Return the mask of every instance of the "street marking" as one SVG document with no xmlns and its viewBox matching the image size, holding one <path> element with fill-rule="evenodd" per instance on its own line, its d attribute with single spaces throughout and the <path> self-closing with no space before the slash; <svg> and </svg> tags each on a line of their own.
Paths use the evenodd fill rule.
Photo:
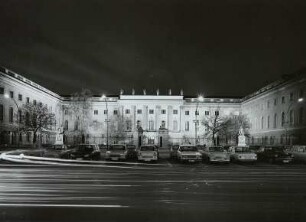
<svg viewBox="0 0 306 222">
<path fill-rule="evenodd" d="M 65 207 L 82 208 L 126 208 L 130 206 L 116 205 L 91 205 L 73 204 L 33 204 L 25 203 L 19 204 L 15 203 L 5 204 L 0 203 L 0 206 L 5 207 Z"/>
</svg>

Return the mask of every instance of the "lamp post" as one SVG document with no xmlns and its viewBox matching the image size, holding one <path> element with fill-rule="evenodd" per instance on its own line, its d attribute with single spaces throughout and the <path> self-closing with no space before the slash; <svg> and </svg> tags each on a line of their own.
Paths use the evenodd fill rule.
<svg viewBox="0 0 306 222">
<path fill-rule="evenodd" d="M 103 94 L 100 99 L 100 100 L 105 101 L 106 105 L 106 116 L 107 114 L 106 121 L 106 140 L 107 150 L 108 148 L 108 143 L 109 145 L 108 141 L 108 137 L 109 137 L 108 133 L 109 129 L 107 128 L 109 128 L 108 123 L 109 123 L 108 112 L 108 106 L 107 99 L 106 95 Z"/>
<path fill-rule="evenodd" d="M 204 97 L 201 95 L 199 95 L 196 100 L 197 101 L 196 104 L 195 119 L 194 124 L 195 122 L 195 144 L 196 146 L 198 142 L 197 135 L 198 131 L 197 133 L 198 129 L 198 118 L 197 120 L 198 114 L 198 108 L 199 102 L 203 102 L 204 101 Z"/>
<path fill-rule="evenodd" d="M 19 148 L 19 139 L 20 139 L 19 131 L 20 125 L 19 127 L 20 122 L 19 113 L 19 108 L 18 104 L 14 98 L 12 98 L 13 101 L 17 108 L 17 145 Z M 8 94 L 6 94 L 5 93 L 4 98 L 8 99 L 10 98 Z"/>
</svg>

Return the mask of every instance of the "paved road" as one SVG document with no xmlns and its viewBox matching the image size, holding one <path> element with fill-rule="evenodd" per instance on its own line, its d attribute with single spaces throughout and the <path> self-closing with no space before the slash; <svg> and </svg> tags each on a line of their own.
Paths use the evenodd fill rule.
<svg viewBox="0 0 306 222">
<path fill-rule="evenodd" d="M 186 164 L 182 165 L 168 162 L 164 162 L 165 165 L 141 166 L 133 166 L 129 168 L 115 167 L 85 167 L 25 165 L 10 164 L 4 163 L 0 164 L 0 222 L 23 221 L 163 221 L 266 221 L 306 221 L 306 165 L 273 165 L 269 164 L 241 165 L 234 164 L 226 165 Z"/>
</svg>

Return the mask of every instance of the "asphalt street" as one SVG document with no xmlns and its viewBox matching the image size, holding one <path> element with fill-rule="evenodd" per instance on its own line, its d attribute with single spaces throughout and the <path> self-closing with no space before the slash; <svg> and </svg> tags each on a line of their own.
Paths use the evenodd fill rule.
<svg viewBox="0 0 306 222">
<path fill-rule="evenodd" d="M 287 165 L 277 165 L 261 163 L 253 165 L 242 165 L 236 164 L 222 165 L 194 164 L 178 164 L 174 162 L 165 161 L 159 164 L 144 166 L 116 166 L 112 165 L 100 167 L 92 166 L 54 166 L 0 163 L 0 222 L 31 221 L 169 221 L 291 221 L 306 221 L 306 165 L 299 164 Z"/>
</svg>

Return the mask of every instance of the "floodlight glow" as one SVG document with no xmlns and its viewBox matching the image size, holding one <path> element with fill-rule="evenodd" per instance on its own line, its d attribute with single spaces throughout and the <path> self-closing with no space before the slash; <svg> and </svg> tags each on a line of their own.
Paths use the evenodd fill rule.
<svg viewBox="0 0 306 222">
<path fill-rule="evenodd" d="M 298 102 L 302 102 L 303 100 L 303 98 L 299 98 L 298 101 Z"/>
<path fill-rule="evenodd" d="M 7 100 L 9 97 L 9 95 L 8 94 L 4 94 L 4 96 Z"/>
</svg>

